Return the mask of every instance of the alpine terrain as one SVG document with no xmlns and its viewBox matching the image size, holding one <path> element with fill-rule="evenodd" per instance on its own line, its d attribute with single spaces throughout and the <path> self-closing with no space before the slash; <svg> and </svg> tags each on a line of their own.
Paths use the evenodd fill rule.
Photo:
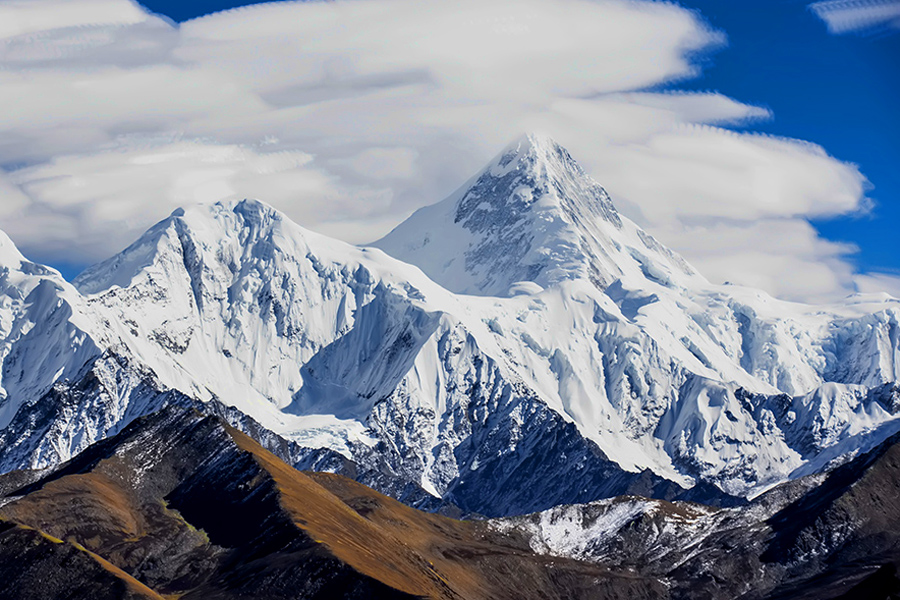
<svg viewBox="0 0 900 600">
<path fill-rule="evenodd" d="M 780 485 L 741 508 L 721 508 L 627 496 L 504 519 L 460 521 L 416 510 L 337 474 L 299 472 L 220 419 L 173 406 L 134 421 L 121 432 L 94 445 L 51 472 L 15 471 L 0 477 L 0 597 L 11 600 L 55 598 L 152 599 L 467 599 L 582 599 L 633 600 L 824 598 L 890 598 L 900 591 L 896 570 L 900 505 L 896 491 L 900 435 L 826 475 L 814 475 Z"/>
<path fill-rule="evenodd" d="M 218 415 L 295 468 L 343 474 L 413 506 L 446 514 L 508 517 L 629 494 L 664 501 L 693 501 L 732 510 L 784 482 L 806 481 L 875 450 L 900 430 L 900 302 L 886 295 L 855 295 L 836 306 L 811 306 L 777 300 L 755 289 L 713 284 L 616 210 L 609 196 L 553 140 L 532 135 L 515 142 L 450 198 L 417 212 L 372 247 L 355 247 L 306 230 L 266 204 L 251 200 L 185 208 L 154 226 L 123 252 L 88 269 L 70 284 L 54 270 L 25 260 L 5 235 L 0 240 L 0 471 L 53 469 L 142 416 L 175 406 Z M 690 515 L 731 515 L 710 508 Z"/>
</svg>

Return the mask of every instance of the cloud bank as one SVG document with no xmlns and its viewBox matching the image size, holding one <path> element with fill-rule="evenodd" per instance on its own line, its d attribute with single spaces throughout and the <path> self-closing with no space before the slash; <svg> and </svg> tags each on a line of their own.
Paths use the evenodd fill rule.
<svg viewBox="0 0 900 600">
<path fill-rule="evenodd" d="M 446 197 L 511 140 L 528 130 L 554 135 L 609 190 L 620 209 L 683 254 L 712 279 L 760 286 L 784 298 L 828 299 L 854 291 L 860 281 L 846 260 L 853 248 L 821 239 L 807 219 L 865 211 L 867 181 L 857 168 L 806 142 L 735 132 L 727 127 L 769 117 L 768 111 L 713 93 L 647 92 L 698 75 L 698 57 L 726 42 L 695 13 L 668 3 L 626 0 L 459 0 L 350 0 L 264 4 L 218 13 L 176 26 L 125 0 L 0 0 L 0 225 L 32 258 L 50 262 L 93 262 L 123 248 L 144 228 L 183 204 L 253 196 L 275 205 L 304 226 L 357 243 L 375 240 L 417 208 Z"/>
<path fill-rule="evenodd" d="M 828 0 L 811 4 L 810 9 L 820 18 L 824 21 L 830 33 L 835 34 L 858 33 L 865 33 L 875 31 L 900 30 L 900 0 Z"/>
</svg>

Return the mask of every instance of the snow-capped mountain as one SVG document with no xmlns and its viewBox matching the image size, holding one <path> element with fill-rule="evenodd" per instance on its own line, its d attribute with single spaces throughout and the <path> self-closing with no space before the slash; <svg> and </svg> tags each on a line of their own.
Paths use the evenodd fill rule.
<svg viewBox="0 0 900 600">
<path fill-rule="evenodd" d="M 5 238 L 2 242 L 2 389 L 2 469 L 54 465 L 136 417 L 178 397 L 232 407 L 290 446 L 295 464 L 350 471 L 370 485 L 402 497 L 414 488 L 483 515 L 514 514 L 629 492 L 685 498 L 684 487 L 709 500 L 710 484 L 729 494 L 746 496 L 869 448 L 900 428 L 898 391 L 900 302 L 888 297 L 854 297 L 839 307 L 815 307 L 783 302 L 746 288 L 713 285 L 616 210 L 606 193 L 554 141 L 530 135 L 507 149 L 465 187 L 442 203 L 421 210 L 372 248 L 354 247 L 304 229 L 261 202 L 249 200 L 178 210 L 118 255 L 89 269 L 69 285 L 55 271 L 26 262 Z"/>
<path fill-rule="evenodd" d="M 558 395 L 566 413 L 589 430 L 603 427 L 604 418 L 592 421 L 571 404 L 580 394 L 589 410 L 603 410 L 603 395 L 623 424 L 626 438 L 659 440 L 678 471 L 703 472 L 733 493 L 743 494 L 796 468 L 804 472 L 820 469 L 824 460 L 865 442 L 857 436 L 893 419 L 898 369 L 898 301 L 885 295 L 853 296 L 840 306 L 811 306 L 777 300 L 760 291 L 734 286 L 713 286 L 684 261 L 614 210 L 607 194 L 577 166 L 567 151 L 546 137 L 527 136 L 507 148 L 495 161 L 444 202 L 421 209 L 374 246 L 422 268 L 431 278 L 459 294 L 530 296 L 546 304 L 549 297 L 562 306 L 550 319 L 547 311 L 532 313 L 529 325 L 504 332 L 507 344 L 520 340 L 515 355 L 545 354 L 545 369 L 529 368 L 544 399 L 569 382 L 574 370 L 580 390 L 570 387 Z M 559 369 L 559 356 L 565 357 L 566 369 Z M 838 451 L 833 445 L 852 436 Z M 893 429 L 889 424 L 875 439 Z"/>
<path fill-rule="evenodd" d="M 504 326 L 485 315 L 503 311 L 491 299 L 472 300 L 447 292 L 416 269 L 376 250 L 356 248 L 304 230 L 261 202 L 247 201 L 178 212 L 158 225 L 121 254 L 84 272 L 75 282 L 93 309 L 108 315 L 119 339 L 167 386 L 203 400 L 213 399 L 240 409 L 269 430 L 298 445 L 334 451 L 385 474 L 381 488 L 412 483 L 468 509 L 489 513 L 523 510 L 564 501 L 563 487 L 535 485 L 567 468 L 565 457 L 580 459 L 582 476 L 567 493 L 589 498 L 634 489 L 662 493 L 663 488 L 679 491 L 678 487 L 643 472 L 644 467 L 623 470 L 561 415 L 551 409 L 507 361 L 495 329 Z M 527 469 L 521 457 L 524 446 L 534 455 Z M 489 486 L 482 480 L 504 476 Z"/>
<path fill-rule="evenodd" d="M 85 362 L 98 353 L 98 348 L 89 334 L 93 327 L 92 320 L 85 314 L 83 297 L 53 269 L 26 261 L 6 235 L 0 232 L 0 358 L 3 366 L 0 393 L 0 427 L 7 426 L 24 400 L 38 396 L 49 388 L 55 380 L 74 378 Z"/>
<path fill-rule="evenodd" d="M 506 149 L 490 165 L 443 202 L 422 208 L 375 245 L 392 255 L 419 266 L 429 277 L 455 293 L 491 296 L 505 296 L 526 293 L 580 279 L 588 281 L 603 291 L 619 279 L 654 281 L 663 285 L 696 286 L 703 279 L 680 257 L 665 248 L 617 212 L 605 190 L 582 170 L 566 150 L 548 138 L 529 134 Z"/>
</svg>

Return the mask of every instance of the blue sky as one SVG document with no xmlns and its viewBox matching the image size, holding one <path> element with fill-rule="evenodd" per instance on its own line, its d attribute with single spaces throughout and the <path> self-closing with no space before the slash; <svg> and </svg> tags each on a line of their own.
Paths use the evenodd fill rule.
<svg viewBox="0 0 900 600">
<path fill-rule="evenodd" d="M 699 89 L 712 88 L 743 101 L 762 105 L 772 109 L 774 119 L 753 124 L 752 129 L 817 142 L 838 158 L 857 163 L 874 187 L 868 194 L 875 204 L 870 216 L 816 220 L 815 224 L 827 238 L 851 241 L 861 249 L 855 258 L 863 269 L 900 270 L 900 252 L 895 241 L 900 220 L 900 48 L 900 35 L 882 34 L 829 35 L 823 23 L 807 7 L 806 2 L 794 0 L 691 0 L 682 4 L 700 11 L 712 25 L 727 32 L 730 46 L 712 56 L 703 76 L 681 87 Z"/>
<path fill-rule="evenodd" d="M 67 276 L 118 251 L 178 206 L 235 197 L 262 198 L 305 227 L 357 244 L 376 240 L 416 209 L 449 195 L 513 139 L 528 131 L 551 134 L 610 192 L 621 211 L 693 263 L 707 278 L 759 287 L 779 297 L 816 302 L 836 300 L 856 291 L 900 293 L 900 260 L 894 251 L 893 233 L 899 224 L 897 79 L 894 57 L 900 55 L 900 0 L 806 0 L 686 0 L 681 4 L 640 0 L 374 0 L 261 4 L 230 11 L 235 2 L 146 2 L 144 8 L 130 0 L 0 0 L 0 191 L 0 226 L 30 258 L 60 268 Z"/>
</svg>

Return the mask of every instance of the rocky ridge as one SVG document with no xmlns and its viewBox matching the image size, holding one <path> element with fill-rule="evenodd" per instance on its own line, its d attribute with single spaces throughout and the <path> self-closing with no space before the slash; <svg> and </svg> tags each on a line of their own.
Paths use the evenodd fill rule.
<svg viewBox="0 0 900 600">
<path fill-rule="evenodd" d="M 485 523 L 458 521 L 415 510 L 339 475 L 298 472 L 216 417 L 207 417 L 192 410 L 172 408 L 138 419 L 116 436 L 95 444 L 55 471 L 9 493 L 0 502 L 0 556 L 12 557 L 0 565 L 0 587 L 9 599 L 33 598 L 35 590 L 60 589 L 59 597 L 89 597 L 81 583 L 88 572 L 83 563 L 92 560 L 120 581 L 104 591 L 111 598 L 164 597 L 219 599 L 431 598 L 435 599 L 524 598 L 621 598 L 628 593 L 642 596 L 662 588 L 660 583 L 615 573 L 594 564 L 562 558 L 549 558 L 533 553 L 520 536 L 497 533 Z M 51 548 L 49 554 L 20 551 L 28 536 Z M 77 553 L 81 561 L 55 560 L 55 555 Z"/>
<path fill-rule="evenodd" d="M 230 599 L 367 598 L 594 598 L 631 600 L 742 599 L 746 600 L 892 598 L 900 591 L 896 568 L 900 560 L 900 501 L 895 491 L 900 477 L 900 435 L 835 470 L 779 485 L 745 506 L 726 508 L 625 496 L 503 519 L 463 521 L 420 512 L 340 475 L 297 471 L 221 419 L 190 408 L 170 407 L 135 420 L 119 434 L 91 446 L 57 469 L 36 473 L 15 472 L 0 476 L 0 594 L 11 600 L 45 597 Z"/>
</svg>

